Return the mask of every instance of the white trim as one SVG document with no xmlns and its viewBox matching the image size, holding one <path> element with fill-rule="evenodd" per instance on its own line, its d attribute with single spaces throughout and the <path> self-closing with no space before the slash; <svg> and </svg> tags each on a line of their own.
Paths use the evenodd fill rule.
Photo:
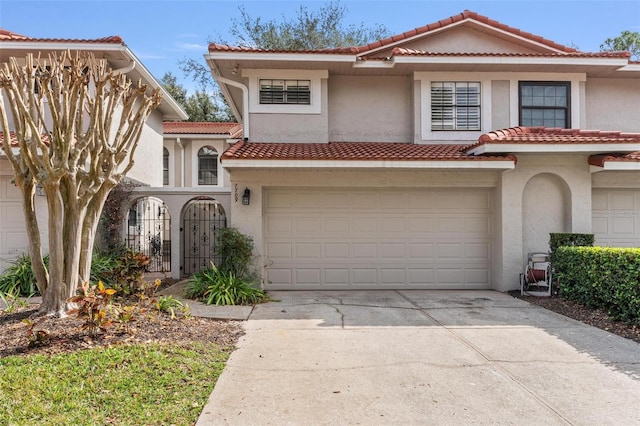
<svg viewBox="0 0 640 426">
<path fill-rule="evenodd" d="M 248 69 L 242 71 L 242 76 L 249 78 L 249 113 L 286 114 L 321 114 L 322 110 L 322 79 L 328 79 L 328 70 L 304 70 L 288 69 L 284 70 L 264 69 Z M 259 104 L 259 79 L 287 79 L 310 80 L 310 105 L 275 104 Z"/>
<path fill-rule="evenodd" d="M 584 106 L 581 97 L 580 83 L 587 81 L 586 73 L 573 73 L 569 74 L 551 73 L 528 73 L 520 75 L 516 74 L 516 79 L 512 73 L 510 77 L 510 95 L 511 99 L 510 106 L 510 127 L 515 127 L 519 126 L 520 113 L 519 106 L 519 82 L 524 81 L 557 82 L 570 82 L 571 99 L 570 112 L 571 128 L 578 129 L 582 127 L 581 116 L 581 111 Z"/>
<path fill-rule="evenodd" d="M 371 161 L 367 160 L 244 160 L 226 159 L 224 162 L 224 168 L 258 168 L 263 169 L 284 168 L 288 169 L 293 168 L 314 168 L 365 169 L 369 168 L 374 169 L 380 168 L 393 169 L 492 169 L 507 170 L 515 168 L 515 161 L 511 160 L 476 160 L 472 161 L 458 160 L 441 161 L 437 160 L 414 161 L 386 160 L 375 160 Z"/>
<path fill-rule="evenodd" d="M 424 63 L 433 64 L 479 64 L 502 65 L 556 65 L 589 66 L 625 66 L 628 62 L 627 58 L 622 59 L 610 58 L 581 58 L 571 57 L 567 58 L 557 57 L 526 57 L 484 56 L 437 56 L 433 55 L 423 56 L 407 56 L 399 55 L 394 57 L 395 63 L 402 64 L 420 64 Z"/>
<path fill-rule="evenodd" d="M 640 170 L 640 162 L 632 161 L 605 161 L 603 165 L 600 169 L 605 171 L 610 170 L 614 171 L 631 170 Z"/>
<path fill-rule="evenodd" d="M 493 143 L 489 142 L 467 151 L 468 154 L 475 155 L 480 155 L 488 153 L 580 153 L 619 152 L 623 153 L 628 152 L 640 151 L 640 143 L 621 143 L 617 144 L 597 143 L 584 144 L 580 143 L 569 144 L 543 143 L 532 144 L 524 143 Z"/>
<path fill-rule="evenodd" d="M 421 81 L 421 140 L 426 141 L 476 141 L 482 134 L 487 132 L 491 128 L 491 88 L 492 78 L 487 78 L 493 75 L 489 73 L 484 73 L 454 72 L 450 73 L 442 72 L 431 73 L 425 72 L 416 72 L 413 79 Z M 480 130 L 475 131 L 439 130 L 434 132 L 431 128 L 431 83 L 441 81 L 464 82 L 480 82 L 481 86 L 480 94 L 481 96 L 481 123 Z"/>
<path fill-rule="evenodd" d="M 356 62 L 356 54 L 324 54 L 297 52 L 289 53 L 259 52 L 251 51 L 245 52 L 225 51 L 227 52 L 216 52 L 205 54 L 205 59 L 216 60 L 250 60 L 298 62 Z"/>
</svg>

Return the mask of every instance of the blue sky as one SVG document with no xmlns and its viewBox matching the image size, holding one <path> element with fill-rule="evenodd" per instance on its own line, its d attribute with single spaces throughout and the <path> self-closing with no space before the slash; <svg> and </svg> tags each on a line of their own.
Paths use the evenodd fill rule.
<svg viewBox="0 0 640 426">
<path fill-rule="evenodd" d="M 313 10 L 320 7 L 325 1 L 299 1 L 159 0 L 80 0 L 66 1 L 44 0 L 0 0 L 0 27 L 26 36 L 53 38 L 98 38 L 118 34 L 149 70 L 159 79 L 168 71 L 172 71 L 187 88 L 192 88 L 191 83 L 183 78 L 177 62 L 185 58 L 193 58 L 204 62 L 203 55 L 207 50 L 207 40 L 233 42 L 228 33 L 233 19 L 239 19 L 238 5 L 243 5 L 250 15 L 267 19 L 294 16 L 301 3 Z M 393 35 L 454 15 L 468 9 L 506 24 L 585 51 L 597 51 L 605 39 L 618 36 L 623 30 L 640 31 L 640 0 L 564 0 L 436 1 L 341 0 L 347 11 L 346 24 L 385 25 Z"/>
</svg>

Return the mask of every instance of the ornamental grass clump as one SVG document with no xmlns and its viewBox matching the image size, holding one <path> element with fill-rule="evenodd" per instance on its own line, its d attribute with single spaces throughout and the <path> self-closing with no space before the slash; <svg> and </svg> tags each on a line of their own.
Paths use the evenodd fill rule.
<svg viewBox="0 0 640 426">
<path fill-rule="evenodd" d="M 202 295 L 202 299 L 206 304 L 225 305 L 243 305 L 261 303 L 267 299 L 266 293 L 262 290 L 253 286 L 251 282 L 237 276 L 232 272 L 224 272 L 218 269 L 212 262 L 210 267 L 203 270 L 193 275 L 190 281 L 194 287 L 205 289 Z"/>
</svg>

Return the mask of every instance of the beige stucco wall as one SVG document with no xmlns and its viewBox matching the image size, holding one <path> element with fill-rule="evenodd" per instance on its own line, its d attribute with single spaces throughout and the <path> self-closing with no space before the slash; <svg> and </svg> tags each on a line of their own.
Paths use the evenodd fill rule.
<svg viewBox="0 0 640 426">
<path fill-rule="evenodd" d="M 169 150 L 170 156 L 170 183 L 169 187 L 198 187 L 203 189 L 217 190 L 224 187 L 229 187 L 229 176 L 227 170 L 222 168 L 220 161 L 220 156 L 229 146 L 225 140 L 221 138 L 183 138 L 179 139 L 183 148 L 181 148 L 174 138 L 166 138 L 163 145 Z M 209 146 L 214 148 L 218 153 L 218 185 L 198 185 L 198 151 L 205 146 Z M 182 181 L 184 176 L 184 184 Z"/>
<path fill-rule="evenodd" d="M 640 79 L 627 78 L 613 79 L 592 79 L 586 81 L 586 124 L 585 129 L 616 130 L 628 132 L 640 132 Z"/>
<path fill-rule="evenodd" d="M 640 188 L 640 171 L 601 171 L 592 173 L 592 188 L 610 188 L 614 189 L 619 188 L 623 189 L 626 188 Z"/>
<path fill-rule="evenodd" d="M 493 129 L 499 129 L 508 128 L 511 122 L 510 115 L 510 81 L 506 80 L 494 80 L 491 84 L 491 124 Z"/>
<path fill-rule="evenodd" d="M 407 77 L 341 76 L 331 76 L 329 80 L 329 141 L 364 142 L 412 142 L 412 79 Z"/>
<path fill-rule="evenodd" d="M 548 241 L 548 231 L 563 218 L 565 230 L 569 232 L 591 232 L 591 175 L 586 155 L 561 155 L 519 154 L 516 169 L 503 172 L 497 188 L 501 202 L 496 208 L 500 209 L 501 225 L 500 241 L 496 245 L 495 249 L 500 251 L 495 258 L 499 258 L 501 263 L 494 268 L 501 274 L 494 274 L 494 288 L 502 292 L 519 288 L 519 275 L 523 269 L 528 249 L 538 246 L 541 241 Z M 524 213 L 524 208 L 533 208 L 523 197 L 528 194 L 534 201 L 536 211 Z M 545 198 L 546 191 L 552 188 L 553 196 Z M 529 181 L 534 184 L 525 191 Z M 535 221 L 536 215 L 540 215 L 542 220 Z M 549 215 L 553 216 L 551 220 L 544 219 Z M 535 231 L 538 224 L 541 231 Z M 563 208 L 558 203 L 566 203 Z M 535 185 L 536 181 L 542 185 Z"/>
<path fill-rule="evenodd" d="M 251 113 L 249 123 L 250 137 L 250 141 L 255 142 L 282 142 L 305 143 L 325 143 L 329 141 L 328 137 L 329 133 L 328 128 L 328 84 L 326 79 L 321 79 L 321 114 L 290 113 L 286 114 L 270 113 Z"/>
<path fill-rule="evenodd" d="M 162 186 L 162 159 L 163 131 L 162 114 L 156 110 L 151 115 L 147 121 L 141 136 L 133 158 L 135 165 L 126 176 L 149 186 Z"/>
</svg>

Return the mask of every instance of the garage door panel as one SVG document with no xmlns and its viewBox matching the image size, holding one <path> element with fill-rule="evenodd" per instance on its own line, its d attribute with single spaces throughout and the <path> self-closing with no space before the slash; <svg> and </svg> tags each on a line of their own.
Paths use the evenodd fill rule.
<svg viewBox="0 0 640 426">
<path fill-rule="evenodd" d="M 592 193 L 592 230 L 595 236 L 595 244 L 600 246 L 623 247 L 640 247 L 640 190 L 598 189 L 594 189 Z"/>
<path fill-rule="evenodd" d="M 267 269 L 268 289 L 289 288 L 309 289 L 324 288 L 490 288 L 491 232 L 491 195 L 489 190 L 421 190 L 327 189 L 265 189 L 265 251 L 271 265 Z M 299 192 L 323 202 L 314 211 L 308 210 L 308 204 L 300 202 Z M 285 192 L 293 194 L 289 197 L 278 195 Z"/>
</svg>

